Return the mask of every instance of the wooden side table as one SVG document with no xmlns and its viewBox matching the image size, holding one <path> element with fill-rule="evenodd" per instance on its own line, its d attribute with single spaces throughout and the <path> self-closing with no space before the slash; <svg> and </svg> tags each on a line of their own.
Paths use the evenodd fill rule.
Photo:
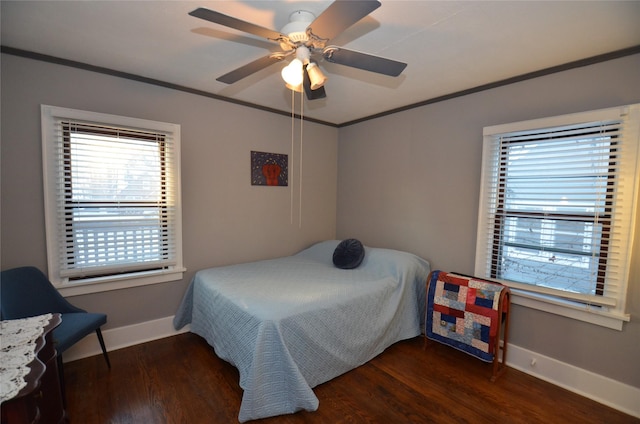
<svg viewBox="0 0 640 424">
<path fill-rule="evenodd" d="M 57 356 L 52 337 L 53 330 L 62 322 L 60 314 L 53 314 L 48 323 L 43 327 L 41 336 L 35 340 L 35 351 L 36 357 L 27 365 L 31 371 L 23 378 L 27 384 L 13 397 L 3 402 L 1 406 L 1 424 L 41 423 L 64 423 L 67 418 L 64 409 L 57 364 Z"/>
</svg>

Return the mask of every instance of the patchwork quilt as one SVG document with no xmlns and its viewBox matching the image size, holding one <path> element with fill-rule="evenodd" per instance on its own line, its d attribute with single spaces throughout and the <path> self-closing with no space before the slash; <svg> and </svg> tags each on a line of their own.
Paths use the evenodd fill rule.
<svg viewBox="0 0 640 424">
<path fill-rule="evenodd" d="M 426 336 L 430 339 L 438 341 L 470 354 L 486 362 L 493 362 L 495 354 L 496 337 L 499 337 L 499 305 L 501 293 L 505 286 L 499 284 L 476 278 L 438 271 L 432 271 L 430 278 L 427 299 L 425 326 Z"/>
</svg>

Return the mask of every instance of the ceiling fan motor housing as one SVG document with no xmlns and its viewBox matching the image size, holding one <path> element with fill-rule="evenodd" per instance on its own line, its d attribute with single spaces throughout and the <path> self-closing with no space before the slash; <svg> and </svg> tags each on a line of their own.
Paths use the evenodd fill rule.
<svg viewBox="0 0 640 424">
<path fill-rule="evenodd" d="M 315 16 L 310 12 L 302 10 L 298 10 L 293 12 L 289 17 L 289 23 L 287 24 L 281 29 L 281 33 L 287 35 L 290 42 L 296 45 L 305 44 L 309 39 L 307 32 L 307 27 L 312 23 L 315 18 Z M 281 42 L 281 48 L 285 50 L 292 50 L 293 48 L 290 43 Z"/>
</svg>

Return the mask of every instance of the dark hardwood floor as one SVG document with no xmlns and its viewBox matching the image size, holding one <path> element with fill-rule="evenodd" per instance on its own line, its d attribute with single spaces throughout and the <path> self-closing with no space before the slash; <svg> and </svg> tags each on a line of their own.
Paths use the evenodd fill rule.
<svg viewBox="0 0 640 424">
<path fill-rule="evenodd" d="M 640 423 L 640 420 L 510 368 L 493 383 L 489 381 L 492 366 L 453 349 L 431 342 L 425 351 L 422 338 L 415 338 L 394 345 L 368 363 L 315 388 L 315 392 L 320 402 L 318 410 L 254 421 L 266 424 L 279 423 L 605 423 Z M 233 366 L 219 359 L 203 339 L 191 333 L 187 333 L 111 352 L 112 369 L 108 370 L 101 355 L 67 363 L 64 367 L 66 381 L 67 411 L 71 423 L 236 423 L 242 394 L 238 381 L 238 372 Z"/>
</svg>

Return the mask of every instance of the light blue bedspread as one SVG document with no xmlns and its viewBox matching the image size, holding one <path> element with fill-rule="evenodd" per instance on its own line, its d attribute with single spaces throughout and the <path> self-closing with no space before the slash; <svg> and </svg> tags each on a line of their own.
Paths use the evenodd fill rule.
<svg viewBox="0 0 640 424">
<path fill-rule="evenodd" d="M 197 272 L 187 291 L 174 320 L 176 330 L 191 322 L 191 331 L 206 339 L 218 356 L 237 367 L 244 392 L 238 418 L 240 422 L 291 413 L 301 410 L 315 411 L 319 403 L 312 388 L 365 363 L 397 341 L 418 336 L 423 322 L 425 302 L 425 284 L 430 268 L 428 262 L 412 254 L 389 249 L 367 248 L 363 263 L 357 269 L 345 270 L 334 267 L 332 261 L 333 252 L 339 241 L 324 241 L 290 257 L 208 269 Z"/>
</svg>

